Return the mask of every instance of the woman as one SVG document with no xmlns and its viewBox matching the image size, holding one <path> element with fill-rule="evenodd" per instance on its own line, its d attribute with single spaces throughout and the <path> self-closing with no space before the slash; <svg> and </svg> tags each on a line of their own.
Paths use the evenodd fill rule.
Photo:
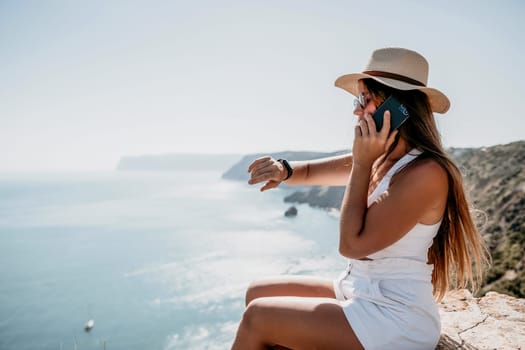
<svg viewBox="0 0 525 350">
<path fill-rule="evenodd" d="M 452 283 L 459 287 L 475 287 L 480 278 L 482 265 L 487 260 L 486 249 L 470 214 L 459 171 L 443 149 L 432 112 L 445 113 L 450 105 L 447 97 L 438 90 L 427 87 L 428 64 L 425 58 L 416 52 L 400 48 L 385 48 L 374 51 L 363 73 L 343 75 L 334 83 L 357 97 L 354 113 L 357 117 L 352 154 L 311 161 L 291 162 L 264 157 L 256 160 L 249 166 L 250 184 L 264 183 L 262 191 L 276 187 L 283 181 L 290 185 L 346 185 L 340 212 L 339 252 L 350 260 L 348 268 L 334 281 L 324 279 L 293 276 L 261 280 L 251 284 L 246 295 L 246 307 L 232 349 L 435 349 L 440 337 L 440 322 L 437 304 Z M 391 116 L 389 111 L 383 112 L 383 127 L 378 132 L 372 114 L 390 96 L 397 98 L 411 115 L 398 129 L 390 132 Z"/>
</svg>

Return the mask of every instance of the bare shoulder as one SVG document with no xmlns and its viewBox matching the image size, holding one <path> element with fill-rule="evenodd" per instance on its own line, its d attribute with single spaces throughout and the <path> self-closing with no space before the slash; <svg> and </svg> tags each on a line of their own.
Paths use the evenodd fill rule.
<svg viewBox="0 0 525 350">
<path fill-rule="evenodd" d="M 412 164 L 399 172 L 396 176 L 391 185 L 391 192 L 400 201 L 412 206 L 410 210 L 419 213 L 419 217 L 417 221 L 424 224 L 433 224 L 442 217 L 447 201 L 449 184 L 448 181 L 448 174 L 444 167 L 439 164 L 438 161 L 431 159 L 422 159 Z"/>
<path fill-rule="evenodd" d="M 436 193 L 447 193 L 448 189 L 448 174 L 445 168 L 434 159 L 423 159 L 417 161 L 398 172 L 393 178 L 391 184 L 394 185 L 403 187 L 408 186 L 415 189 L 419 189 Z"/>
<path fill-rule="evenodd" d="M 431 178 L 436 179 L 442 178 L 446 180 L 448 175 L 444 167 L 440 164 L 436 160 L 427 158 L 427 159 L 418 160 L 406 167 L 406 174 L 413 176 L 419 176 L 424 175 L 428 177 L 433 177 Z"/>
</svg>

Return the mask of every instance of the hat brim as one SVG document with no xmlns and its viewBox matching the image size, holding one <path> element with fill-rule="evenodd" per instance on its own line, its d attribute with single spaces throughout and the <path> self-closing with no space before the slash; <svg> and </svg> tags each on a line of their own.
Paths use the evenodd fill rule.
<svg viewBox="0 0 525 350">
<path fill-rule="evenodd" d="M 417 90 L 421 91 L 427 95 L 429 100 L 430 106 L 433 112 L 444 114 L 450 109 L 450 102 L 447 96 L 437 89 L 427 87 L 423 87 L 393 79 L 373 76 L 363 73 L 355 73 L 341 76 L 335 80 L 335 86 L 343 89 L 355 96 L 359 95 L 358 84 L 358 80 L 369 78 L 390 87 L 397 89 L 406 91 L 413 90 Z"/>
</svg>

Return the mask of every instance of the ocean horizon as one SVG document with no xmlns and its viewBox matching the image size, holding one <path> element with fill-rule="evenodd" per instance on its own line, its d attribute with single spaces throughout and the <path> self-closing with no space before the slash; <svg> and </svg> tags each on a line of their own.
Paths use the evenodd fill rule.
<svg viewBox="0 0 525 350">
<path fill-rule="evenodd" d="M 335 277 L 344 266 L 344 260 L 337 252 L 338 219 L 326 211 L 298 204 L 298 217 L 288 218 L 283 215 L 289 205 L 282 200 L 290 188 L 259 192 L 259 186 L 250 186 L 243 182 L 221 179 L 227 164 L 215 169 L 153 172 L 143 171 L 116 171 L 88 173 L 0 174 L 0 266 L 3 282 L 0 287 L 0 349 L 229 349 L 244 308 L 244 292 L 251 280 L 272 275 L 299 274 Z M 91 332 L 84 332 L 84 324 L 91 319 L 95 320 Z"/>
</svg>

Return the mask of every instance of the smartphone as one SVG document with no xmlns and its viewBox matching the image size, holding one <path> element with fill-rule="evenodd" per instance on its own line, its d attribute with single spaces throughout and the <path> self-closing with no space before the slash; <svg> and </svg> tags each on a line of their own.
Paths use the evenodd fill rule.
<svg viewBox="0 0 525 350">
<path fill-rule="evenodd" d="M 391 119 L 391 124 L 390 128 L 389 133 L 398 128 L 410 117 L 409 112 L 406 106 L 394 97 L 390 96 L 379 106 L 372 116 L 375 122 L 378 133 L 380 131 L 383 125 L 384 112 L 387 110 L 390 111 Z"/>
</svg>

